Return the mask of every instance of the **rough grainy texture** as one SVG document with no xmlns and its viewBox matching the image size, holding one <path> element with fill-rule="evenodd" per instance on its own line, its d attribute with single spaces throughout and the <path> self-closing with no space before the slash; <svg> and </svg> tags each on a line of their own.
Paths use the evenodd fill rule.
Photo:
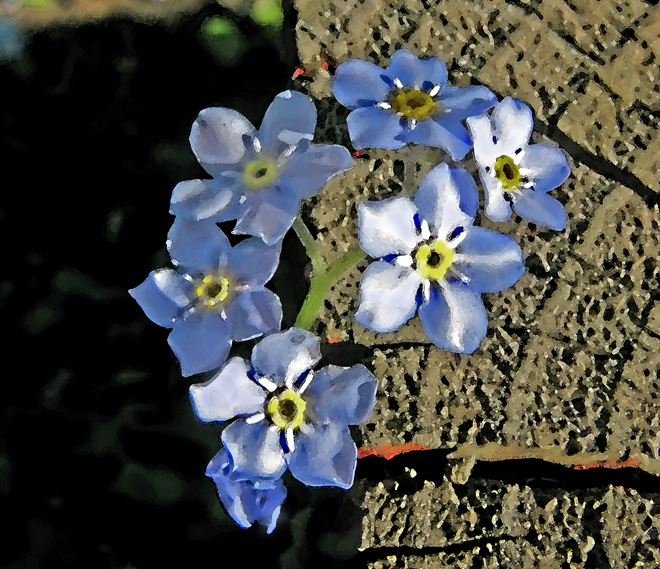
<svg viewBox="0 0 660 569">
<path fill-rule="evenodd" d="M 446 60 L 454 85 L 485 84 L 500 96 L 518 97 L 534 109 L 536 130 L 533 141 L 563 146 L 573 169 L 572 177 L 554 194 L 568 209 L 567 230 L 556 233 L 515 218 L 504 224 L 478 219 L 476 223 L 512 235 L 523 248 L 527 270 L 516 286 L 499 294 L 483 295 L 489 315 L 489 335 L 471 357 L 446 353 L 429 344 L 416 317 L 395 334 L 375 335 L 353 323 L 360 277 L 369 260 L 362 261 L 340 279 L 322 310 L 316 330 L 331 342 L 361 343 L 381 386 L 376 409 L 362 431 L 364 448 L 411 443 L 452 452 L 454 468 L 441 483 L 427 481 L 414 491 L 397 490 L 398 483 L 387 481 L 365 491 L 362 549 L 389 548 L 371 557 L 371 567 L 602 567 L 659 567 L 654 497 L 642 500 L 634 490 L 606 486 L 581 494 L 559 491 L 540 503 L 531 489 L 515 485 L 488 485 L 468 477 L 474 461 L 534 458 L 578 468 L 627 465 L 660 475 L 660 431 L 658 381 L 660 362 L 659 222 L 660 102 L 660 11 L 653 3 L 638 0 L 565 2 L 554 0 L 465 2 L 457 0 L 330 1 L 298 0 L 297 47 L 307 78 L 298 85 L 317 99 L 321 118 L 318 136 L 350 144 L 344 123 L 348 111 L 334 101 L 329 90 L 333 64 L 357 57 L 385 66 L 396 49 L 407 48 L 419 55 L 437 55 Z M 355 212 L 360 201 L 414 193 L 422 177 L 444 157 L 441 152 L 414 146 L 397 151 L 364 149 L 357 157 L 355 168 L 330 182 L 304 212 L 324 257 L 331 262 L 357 243 Z M 583 517 L 600 522 L 601 532 L 583 531 Z M 453 545 L 473 541 L 475 546 L 452 551 Z M 458 498 L 456 482 L 468 483 Z M 413 555 L 410 548 L 436 548 Z"/>
</svg>

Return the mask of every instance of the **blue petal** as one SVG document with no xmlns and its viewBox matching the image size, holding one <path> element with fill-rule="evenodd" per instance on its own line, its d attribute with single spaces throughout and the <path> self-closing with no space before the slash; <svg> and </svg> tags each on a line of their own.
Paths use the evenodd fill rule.
<svg viewBox="0 0 660 569">
<path fill-rule="evenodd" d="M 139 286 L 127 292 L 136 300 L 148 318 L 158 325 L 169 328 L 173 327 L 173 322 L 177 319 L 181 310 L 190 304 L 191 287 L 189 282 L 176 272 L 170 269 L 160 269 L 150 273 L 146 280 Z"/>
<path fill-rule="evenodd" d="M 349 368 L 334 366 L 328 366 L 316 372 L 304 395 L 306 402 L 320 422 L 330 421 L 341 425 L 360 424 L 366 420 L 374 407 L 376 392 L 378 385 L 376 378 L 367 368 L 359 364 Z"/>
<path fill-rule="evenodd" d="M 272 277 L 279 263 L 282 243 L 279 242 L 272 246 L 266 245 L 260 238 L 248 238 L 241 242 L 230 250 L 228 254 L 227 269 L 240 286 L 261 286 L 268 282 Z"/>
<path fill-rule="evenodd" d="M 460 197 L 460 206 L 461 210 L 471 217 L 475 218 L 479 205 L 479 192 L 478 187 L 472 175 L 462 168 L 451 169 L 451 175 L 459 191 Z"/>
<path fill-rule="evenodd" d="M 294 153 L 281 168 L 279 184 L 292 192 L 300 199 L 308 198 L 315 194 L 334 176 L 351 168 L 354 162 L 349 152 L 345 147 L 338 145 L 309 145 Z"/>
<path fill-rule="evenodd" d="M 443 163 L 433 168 L 423 179 L 415 196 L 415 203 L 422 218 L 428 222 L 434 234 L 446 241 L 448 236 L 457 226 L 467 227 L 472 225 L 473 219 L 460 208 L 460 195 L 452 174 L 453 170 Z"/>
<path fill-rule="evenodd" d="M 506 155 L 513 156 L 516 149 L 526 146 L 530 138 L 533 127 L 533 119 L 531 111 L 525 104 L 509 97 L 507 97 L 494 107 L 491 117 L 492 131 L 497 140 L 498 155 Z"/>
<path fill-rule="evenodd" d="M 319 338 L 310 332 L 295 327 L 282 332 L 271 335 L 265 338 L 254 347 L 251 360 L 253 365 L 261 375 L 265 376 L 280 385 L 287 381 L 293 382 L 303 372 L 314 367 L 321 358 Z"/>
<path fill-rule="evenodd" d="M 238 221 L 233 231 L 234 234 L 246 234 L 260 237 L 266 244 L 273 245 L 282 239 L 291 226 L 298 213 L 299 201 L 295 195 L 277 187 L 269 187 L 256 192 L 243 204 L 246 209 Z"/>
<path fill-rule="evenodd" d="M 194 384 L 190 386 L 189 392 L 191 401 L 196 414 L 202 422 L 226 421 L 238 415 L 250 415 L 263 411 L 267 391 L 248 377 L 248 363 L 237 357 L 230 360 L 208 381 L 202 384 Z"/>
<path fill-rule="evenodd" d="M 307 425 L 308 429 L 298 431 L 295 440 L 295 450 L 287 456 L 287 463 L 293 476 L 308 486 L 314 487 L 325 486 L 333 486 L 347 489 L 352 486 L 357 462 L 357 448 L 351 437 L 347 427 L 331 423 L 323 424 L 316 423 Z"/>
<path fill-rule="evenodd" d="M 179 266 L 183 271 L 194 275 L 215 272 L 226 263 L 227 255 L 230 249 L 229 241 L 225 235 L 212 220 L 205 220 L 197 222 L 176 218 L 168 234 L 168 249 L 174 265 Z"/>
<path fill-rule="evenodd" d="M 567 179 L 571 172 L 570 167 L 562 150 L 553 146 L 542 144 L 534 144 L 525 147 L 523 157 L 520 162 L 520 168 L 528 169 L 530 171 L 526 174 L 533 182 L 535 191 L 545 193 L 559 186 Z"/>
<path fill-rule="evenodd" d="M 479 227 L 472 227 L 467 230 L 467 235 L 456 248 L 453 267 L 470 279 L 465 288 L 473 292 L 497 292 L 508 288 L 517 282 L 524 272 L 524 263 L 520 247 L 511 237 L 500 233 Z"/>
<path fill-rule="evenodd" d="M 251 424 L 246 423 L 243 419 L 237 419 L 222 431 L 222 441 L 230 455 L 234 466 L 232 476 L 239 480 L 246 480 L 275 479 L 280 478 L 286 469 L 283 451 L 280 444 L 280 430 L 264 420 Z"/>
<path fill-rule="evenodd" d="M 170 213 L 180 218 L 192 221 L 200 221 L 206 219 L 211 219 L 215 222 L 221 222 L 236 218 L 237 209 L 235 196 L 240 190 L 240 175 L 235 172 L 227 172 L 212 180 L 192 180 L 179 183 L 173 190 L 170 206 Z"/>
<path fill-rule="evenodd" d="M 264 151 L 277 153 L 283 147 L 297 144 L 303 139 L 313 140 L 316 121 L 316 107 L 310 98 L 302 93 L 288 90 L 277 95 L 268 108 L 266 112 L 259 131 L 258 137 Z"/>
<path fill-rule="evenodd" d="M 447 117 L 440 117 L 436 118 L 422 120 L 417 123 L 414 129 L 408 129 L 403 131 L 400 138 L 406 142 L 440 148 L 444 149 L 450 156 L 454 160 L 460 160 L 464 158 L 467 153 L 472 147 L 472 143 L 468 132 L 464 126 L 458 120 L 454 121 Z"/>
<path fill-rule="evenodd" d="M 180 362 L 182 373 L 184 377 L 218 368 L 223 364 L 227 357 L 231 343 L 231 326 L 215 313 L 208 313 L 198 312 L 190 315 L 185 319 L 178 320 L 168 338 L 168 342 Z"/>
<path fill-rule="evenodd" d="M 384 74 L 383 69 L 372 63 L 356 59 L 352 59 L 340 64 L 337 68 L 331 86 L 333 94 L 338 101 L 344 106 L 353 109 L 363 106 L 364 101 L 382 102 L 388 98 L 392 87 L 380 77 Z"/>
<path fill-rule="evenodd" d="M 447 70 L 443 61 L 437 57 L 433 57 L 420 59 L 408 50 L 402 49 L 394 53 L 390 59 L 390 63 L 385 73 L 393 80 L 396 78 L 400 80 L 405 88 L 422 88 L 423 84 L 428 81 L 434 85 L 444 86 L 447 81 Z"/>
<path fill-rule="evenodd" d="M 397 149 L 404 146 L 405 142 L 396 138 L 401 134 L 400 117 L 391 110 L 373 107 L 369 108 L 360 108 L 353 111 L 347 116 L 347 122 L 350 139 L 355 149 L 368 148 Z"/>
<path fill-rule="evenodd" d="M 470 354 L 476 350 L 487 334 L 487 316 L 480 294 L 469 291 L 461 282 L 455 285 L 443 283 L 441 291 L 437 294 L 432 294 L 428 302 L 420 308 L 419 315 L 424 331 L 432 342 L 437 346 L 447 351 Z"/>
<path fill-rule="evenodd" d="M 255 131 L 254 127 L 243 115 L 231 109 L 223 108 L 208 108 L 200 112 L 191 129 L 190 142 L 193 152 L 202 166 L 213 176 L 228 166 L 233 166 L 242 161 L 246 154 L 247 149 L 244 142 L 244 137 L 252 137 Z"/>
<path fill-rule="evenodd" d="M 511 206 L 505 197 L 505 193 L 501 183 L 495 177 L 481 169 L 480 170 L 480 178 L 484 187 L 485 197 L 485 214 L 491 221 L 502 222 L 507 221 L 511 216 Z"/>
<path fill-rule="evenodd" d="M 439 93 L 438 97 L 443 113 L 448 115 L 454 120 L 463 120 L 469 117 L 482 114 L 494 106 L 497 102 L 497 97 L 488 88 L 481 86 L 469 86 L 465 87 L 445 86 Z"/>
<path fill-rule="evenodd" d="M 369 265 L 361 277 L 359 294 L 360 298 L 359 306 L 354 318 L 356 322 L 365 328 L 380 333 L 387 333 L 396 331 L 414 316 L 417 308 L 416 299 L 417 291 L 422 280 L 417 272 L 409 268 L 390 264 L 381 260 Z"/>
<path fill-rule="evenodd" d="M 256 484 L 250 481 L 238 481 L 232 475 L 233 465 L 229 453 L 223 448 L 211 461 L 207 467 L 206 474 L 215 483 L 219 498 L 227 512 L 240 527 L 247 528 L 256 522 L 266 527 L 269 534 L 274 528 L 282 505 L 286 497 L 286 489 L 280 480 L 267 483 Z"/>
<path fill-rule="evenodd" d="M 237 341 L 243 341 L 276 332 L 280 329 L 282 317 L 282 309 L 280 300 L 273 292 L 262 287 L 258 287 L 237 292 L 234 297 L 228 304 L 225 309 L 226 316 L 232 327 L 232 340 Z"/>
<path fill-rule="evenodd" d="M 513 205 L 514 210 L 520 217 L 538 225 L 558 231 L 564 230 L 566 224 L 567 214 L 562 204 L 557 200 L 548 194 L 531 190 L 523 190 L 520 195 L 515 201 Z"/>
<path fill-rule="evenodd" d="M 360 247 L 369 255 L 375 258 L 387 256 L 391 254 L 402 255 L 411 253 L 417 244 L 418 238 L 414 217 L 418 213 L 415 205 L 408 197 L 398 196 L 380 201 L 368 201 L 360 203 L 358 207 L 358 235 Z"/>
</svg>

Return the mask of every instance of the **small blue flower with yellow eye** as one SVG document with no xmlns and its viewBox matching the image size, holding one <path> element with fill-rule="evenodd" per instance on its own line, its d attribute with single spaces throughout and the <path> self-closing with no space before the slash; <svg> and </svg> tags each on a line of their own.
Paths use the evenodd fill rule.
<svg viewBox="0 0 660 569">
<path fill-rule="evenodd" d="M 356 466 L 357 450 L 347 425 L 356 425 L 366 420 L 374 406 L 377 382 L 373 374 L 360 364 L 350 367 L 327 366 L 317 371 L 312 370 L 321 358 L 319 339 L 308 331 L 293 328 L 264 338 L 253 348 L 251 362 L 232 357 L 208 382 L 191 386 L 190 395 L 196 414 L 204 422 L 235 420 L 222 431 L 222 441 L 232 462 L 231 476 L 233 480 L 249 480 L 253 482 L 279 479 L 288 468 L 294 477 L 308 486 L 332 486 L 347 489 L 352 485 Z"/>
<path fill-rule="evenodd" d="M 533 128 L 532 113 L 528 106 L 507 96 L 494 108 L 491 116 L 485 115 L 469 118 L 467 124 L 473 136 L 475 158 L 485 193 L 485 215 L 493 221 L 507 221 L 514 210 L 522 218 L 541 226 L 560 231 L 565 228 L 567 216 L 562 204 L 547 193 L 563 183 L 571 173 L 570 167 L 562 150 L 546 144 L 529 144 Z"/>
<path fill-rule="evenodd" d="M 286 91 L 279 94 L 270 105 L 258 131 L 241 113 L 225 108 L 208 108 L 201 112 L 192 127 L 190 142 L 194 153 L 200 163 L 214 179 L 185 181 L 175 186 L 171 201 L 171 212 L 179 218 L 195 221 L 208 219 L 217 222 L 237 219 L 233 233 L 258 236 L 269 245 L 277 243 L 292 225 L 297 214 L 301 200 L 312 196 L 334 176 L 350 168 L 354 162 L 345 146 L 312 144 L 316 121 L 316 109 L 310 97 L 298 92 Z"/>
<path fill-rule="evenodd" d="M 477 188 L 473 179 L 464 169 L 451 169 L 444 163 L 430 171 L 422 181 L 414 199 L 400 196 L 377 202 L 363 202 L 358 208 L 358 228 L 360 247 L 371 257 L 378 259 L 366 268 L 360 281 L 359 306 L 354 318 L 361 326 L 378 333 L 395 332 L 418 312 L 424 330 L 431 341 L 440 348 L 457 353 L 473 353 L 487 334 L 487 315 L 480 295 L 485 292 L 496 292 L 512 286 L 524 273 L 522 250 L 511 237 L 472 225 L 478 204 Z"/>
<path fill-rule="evenodd" d="M 234 247 L 230 246 L 228 239 L 212 220 L 194 222 L 176 219 L 168 235 L 168 248 L 176 270 L 164 268 L 153 271 L 141 285 L 129 291 L 150 319 L 157 324 L 173 329 L 167 340 L 180 362 L 183 376 L 187 376 L 215 369 L 222 365 L 227 357 L 232 341 L 243 341 L 279 330 L 283 312 L 279 298 L 263 286 L 269 281 L 278 265 L 281 245 L 268 246 L 256 237 L 246 239 Z"/>
<path fill-rule="evenodd" d="M 469 134 L 462 121 L 468 117 L 480 114 L 491 108 L 496 102 L 496 96 L 484 86 L 455 87 L 447 84 L 447 70 L 443 61 L 437 57 L 419 58 L 407 50 L 402 49 L 393 54 L 388 67 L 383 69 L 372 63 L 356 59 L 346 61 L 337 68 L 331 87 L 334 95 L 340 103 L 353 111 L 348 115 L 347 122 L 350 138 L 355 148 L 369 148 L 398 149 L 410 143 L 442 148 L 455 160 L 461 160 L 472 146 Z"/>
</svg>

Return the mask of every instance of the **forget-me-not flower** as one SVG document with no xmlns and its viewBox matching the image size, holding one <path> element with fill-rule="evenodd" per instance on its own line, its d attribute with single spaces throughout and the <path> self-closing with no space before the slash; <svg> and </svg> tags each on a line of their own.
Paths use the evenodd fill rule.
<svg viewBox="0 0 660 569">
<path fill-rule="evenodd" d="M 267 528 L 267 533 L 271 533 L 275 527 L 283 503 L 286 497 L 287 491 L 281 479 L 256 481 L 246 480 L 237 480 L 232 476 L 233 466 L 231 458 L 226 449 L 222 448 L 210 462 L 206 470 L 206 476 L 210 477 L 215 483 L 219 498 L 230 516 L 241 528 L 247 528 L 256 522 Z"/>
<path fill-rule="evenodd" d="M 233 233 L 258 236 L 271 246 L 282 238 L 297 216 L 300 201 L 313 195 L 333 176 L 350 168 L 354 162 L 346 148 L 339 145 L 312 144 L 316 120 L 316 109 L 310 98 L 300 92 L 286 91 L 278 95 L 267 109 L 259 131 L 242 115 L 230 108 L 209 108 L 202 111 L 193 125 L 190 137 L 192 150 L 200 163 L 213 179 L 180 182 L 174 189 L 171 201 L 171 212 L 180 218 L 197 221 L 210 218 L 217 222 L 238 219 Z"/>
<path fill-rule="evenodd" d="M 452 352 L 471 353 L 477 349 L 487 332 L 487 317 L 480 293 L 500 291 L 513 285 L 524 271 L 521 249 L 511 237 L 473 225 L 473 217 L 478 203 L 476 183 L 467 172 L 460 169 L 450 170 L 446 163 L 433 168 L 422 181 L 413 201 L 406 197 L 396 197 L 377 202 L 363 202 L 358 209 L 358 226 L 360 247 L 372 257 L 380 259 L 368 265 L 360 280 L 359 306 L 354 319 L 363 327 L 379 333 L 394 332 L 418 312 L 425 333 L 436 346 Z"/>
<path fill-rule="evenodd" d="M 193 222 L 177 218 L 168 235 L 168 248 L 176 270 L 165 268 L 153 271 L 141 285 L 129 291 L 154 323 L 173 329 L 167 340 L 180 362 L 183 376 L 187 376 L 218 368 L 226 359 L 232 341 L 243 341 L 279 330 L 281 324 L 282 310 L 279 298 L 264 286 L 274 273 L 279 261 L 281 243 L 271 247 L 256 237 L 246 239 L 234 247 L 213 221 Z"/>
<path fill-rule="evenodd" d="M 398 149 L 409 143 L 442 148 L 455 160 L 461 160 L 472 147 L 469 133 L 461 121 L 471 116 L 480 114 L 491 108 L 497 101 L 496 96 L 485 87 L 479 86 L 458 87 L 447 85 L 447 70 L 443 61 L 437 57 L 419 58 L 407 50 L 402 49 L 393 54 L 388 67 L 383 69 L 372 63 L 356 59 L 349 60 L 338 66 L 331 86 L 333 94 L 341 104 L 352 110 L 347 119 L 350 138 L 355 148 L 367 148 Z"/>
<path fill-rule="evenodd" d="M 368 417 L 375 402 L 376 379 L 363 365 L 347 367 L 328 366 L 315 372 L 311 369 L 321 359 L 319 339 L 309 332 L 294 328 L 264 338 L 253 349 L 251 363 L 234 357 L 208 382 L 191 386 L 190 393 L 195 411 L 202 421 L 226 421 L 236 419 L 222 431 L 222 441 L 233 462 L 232 477 L 236 480 L 259 480 L 278 479 L 288 469 L 300 481 L 309 486 L 335 486 L 347 489 L 352 485 L 356 465 L 357 449 L 347 425 L 362 423 Z"/>
<path fill-rule="evenodd" d="M 566 213 L 562 204 L 547 193 L 562 184 L 570 174 L 570 168 L 563 152 L 558 148 L 543 144 L 529 144 L 533 123 L 531 109 L 520 102 L 507 96 L 494 108 L 491 116 L 485 115 L 469 118 L 467 124 L 473 137 L 475 158 L 485 193 L 486 204 L 485 213 L 492 221 L 506 221 L 511 215 L 512 208 L 521 217 L 538 225 L 556 230 L 563 230 L 566 223 Z"/>
</svg>

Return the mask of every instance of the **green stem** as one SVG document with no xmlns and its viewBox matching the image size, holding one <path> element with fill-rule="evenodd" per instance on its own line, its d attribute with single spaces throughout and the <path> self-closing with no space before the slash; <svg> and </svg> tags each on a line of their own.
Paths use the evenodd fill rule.
<svg viewBox="0 0 660 569">
<path fill-rule="evenodd" d="M 326 270 L 326 264 L 318 249 L 314 238 L 307 227 L 299 216 L 297 216 L 293 224 L 293 228 L 299 240 L 304 247 L 312 265 L 313 275 L 327 271 Z"/>
<path fill-rule="evenodd" d="M 366 257 L 366 254 L 357 246 L 348 251 L 344 255 L 328 266 L 322 271 L 313 271 L 309 291 L 297 317 L 295 324 L 296 327 L 309 330 L 316 320 L 318 312 L 323 302 L 326 298 L 333 284 L 349 269 Z"/>
</svg>

